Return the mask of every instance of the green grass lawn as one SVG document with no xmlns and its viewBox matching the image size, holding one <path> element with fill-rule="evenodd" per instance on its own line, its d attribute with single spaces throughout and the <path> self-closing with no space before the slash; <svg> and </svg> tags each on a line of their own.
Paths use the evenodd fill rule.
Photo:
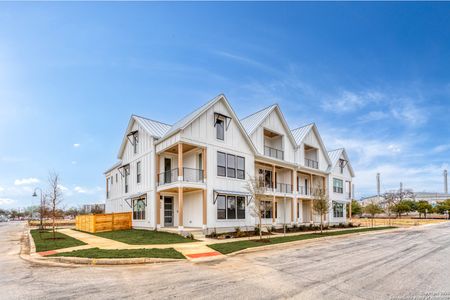
<svg viewBox="0 0 450 300">
<path fill-rule="evenodd" d="M 55 236 L 57 238 L 54 240 L 52 239 L 53 235 L 51 231 L 45 230 L 47 231 L 40 232 L 39 229 L 34 229 L 30 231 L 36 247 L 36 252 L 40 252 L 44 251 L 53 250 L 71 247 L 85 245 L 87 245 L 83 242 L 78 240 L 64 234 L 57 232 Z"/>
<path fill-rule="evenodd" d="M 263 246 L 288 242 L 311 239 L 323 237 L 328 236 L 333 236 L 344 235 L 359 232 L 375 231 L 380 230 L 396 228 L 397 227 L 388 226 L 384 227 L 366 228 L 360 229 L 356 229 L 326 232 L 323 232 L 323 234 L 317 233 L 306 234 L 300 235 L 292 235 L 283 237 L 265 238 L 266 241 L 262 242 L 258 240 L 253 240 L 239 241 L 226 243 L 222 243 L 207 245 L 211 248 L 223 254 L 227 254 L 248 248 L 258 247 Z"/>
<path fill-rule="evenodd" d="M 154 244 L 160 244 L 183 243 L 194 242 L 195 240 L 188 239 L 181 236 L 177 234 L 164 232 L 147 230 L 132 229 L 130 230 L 125 230 L 105 232 L 93 233 L 94 235 L 133 245 Z"/>
<path fill-rule="evenodd" d="M 101 258 L 162 258 L 181 259 L 185 258 L 181 253 L 172 248 L 162 249 L 112 249 L 114 250 L 107 249 L 91 248 L 89 249 L 77 250 L 70 252 L 66 252 L 55 254 L 49 256 L 58 257 L 71 257 L 94 258 L 98 259 Z"/>
</svg>

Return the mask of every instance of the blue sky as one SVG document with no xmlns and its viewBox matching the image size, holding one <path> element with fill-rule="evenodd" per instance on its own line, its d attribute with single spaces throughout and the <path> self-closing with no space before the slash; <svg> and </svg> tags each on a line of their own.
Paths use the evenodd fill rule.
<svg viewBox="0 0 450 300">
<path fill-rule="evenodd" d="M 132 113 L 171 123 L 220 93 L 225 94 L 241 118 L 274 102 L 279 103 L 292 129 L 311 122 L 316 122 L 328 148 L 347 147 L 357 176 L 355 180 L 357 196 L 374 194 L 376 172 L 382 172 L 382 189 L 396 188 L 400 181 L 417 191 L 442 191 L 442 170 L 448 166 L 450 150 L 450 3 L 143 3 L 0 3 L 0 171 L 0 207 L 20 207 L 38 203 L 30 196 L 34 186 L 45 187 L 47 174 L 51 169 L 60 173 L 67 206 L 104 200 L 104 170 L 114 163 L 125 127 Z"/>
</svg>

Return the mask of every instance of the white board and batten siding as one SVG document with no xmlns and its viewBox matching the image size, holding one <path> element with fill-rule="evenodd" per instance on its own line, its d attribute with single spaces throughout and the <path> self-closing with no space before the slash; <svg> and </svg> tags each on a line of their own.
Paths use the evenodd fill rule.
<svg viewBox="0 0 450 300">
<path fill-rule="evenodd" d="M 304 165 L 305 163 L 305 158 L 309 158 L 318 161 L 319 166 L 319 170 L 324 171 L 326 171 L 329 167 L 326 156 L 327 155 L 325 152 L 326 150 L 322 148 L 318 138 L 314 130 L 310 130 L 308 134 L 305 137 L 301 145 L 300 150 L 300 165 Z M 307 157 L 305 149 L 305 145 L 307 145 L 313 147 L 317 149 L 317 157 Z"/>
<path fill-rule="evenodd" d="M 244 135 L 235 119 L 232 118 L 227 128 L 225 123 L 225 136 L 224 141 L 216 139 L 216 129 L 214 125 L 215 120 L 214 113 L 219 113 L 226 116 L 232 116 L 232 114 L 221 100 L 211 107 L 184 129 L 181 134 L 181 140 L 188 142 L 194 142 L 202 145 L 207 148 L 207 226 L 211 228 L 214 227 L 229 227 L 242 226 L 254 224 L 254 223 L 247 206 L 246 216 L 246 220 L 217 220 L 217 203 L 214 204 L 214 199 L 213 190 L 220 190 L 247 193 L 246 184 L 246 180 L 217 176 L 217 152 L 222 152 L 233 155 L 240 156 L 245 158 L 245 167 L 246 179 L 250 176 L 254 176 L 254 155 L 248 140 Z M 199 220 L 201 220 L 201 209 L 200 211 Z M 198 197 L 202 197 L 199 193 Z M 200 204 L 199 208 L 203 207 Z"/>
</svg>

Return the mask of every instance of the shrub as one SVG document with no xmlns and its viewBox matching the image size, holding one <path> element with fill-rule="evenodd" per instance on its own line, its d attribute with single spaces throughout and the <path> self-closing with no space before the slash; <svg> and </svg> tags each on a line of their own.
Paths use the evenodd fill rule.
<svg viewBox="0 0 450 300">
<path fill-rule="evenodd" d="M 339 223 L 338 227 L 341 228 L 345 228 L 345 224 L 343 223 Z"/>
<path fill-rule="evenodd" d="M 258 236 L 260 233 L 260 229 L 259 225 L 258 225 L 254 227 L 254 232 L 255 236 Z"/>
</svg>

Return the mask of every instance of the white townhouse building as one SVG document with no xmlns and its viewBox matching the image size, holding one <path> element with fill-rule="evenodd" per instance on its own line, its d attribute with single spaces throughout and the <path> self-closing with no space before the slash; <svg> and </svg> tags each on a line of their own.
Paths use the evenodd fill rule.
<svg viewBox="0 0 450 300">
<path fill-rule="evenodd" d="M 219 95 L 176 123 L 171 125 L 134 115 L 130 119 L 118 155 L 119 161 L 105 172 L 106 180 L 106 213 L 132 211 L 134 228 L 176 228 L 181 231 L 193 228 L 203 229 L 204 232 L 233 230 L 237 227 L 253 228 L 257 221 L 252 209 L 253 203 L 248 191 L 248 178 L 259 178 L 266 185 L 264 207 L 264 223 L 276 225 L 319 222 L 320 218 L 313 213 L 312 205 L 316 188 L 328 190 L 333 209 L 327 219 L 329 223 L 346 222 L 345 205 L 350 201 L 354 174 L 344 149 L 327 152 L 316 126 L 311 124 L 294 130 L 290 129 L 278 105 L 272 105 L 243 119 L 239 120 L 225 96 Z"/>
</svg>

